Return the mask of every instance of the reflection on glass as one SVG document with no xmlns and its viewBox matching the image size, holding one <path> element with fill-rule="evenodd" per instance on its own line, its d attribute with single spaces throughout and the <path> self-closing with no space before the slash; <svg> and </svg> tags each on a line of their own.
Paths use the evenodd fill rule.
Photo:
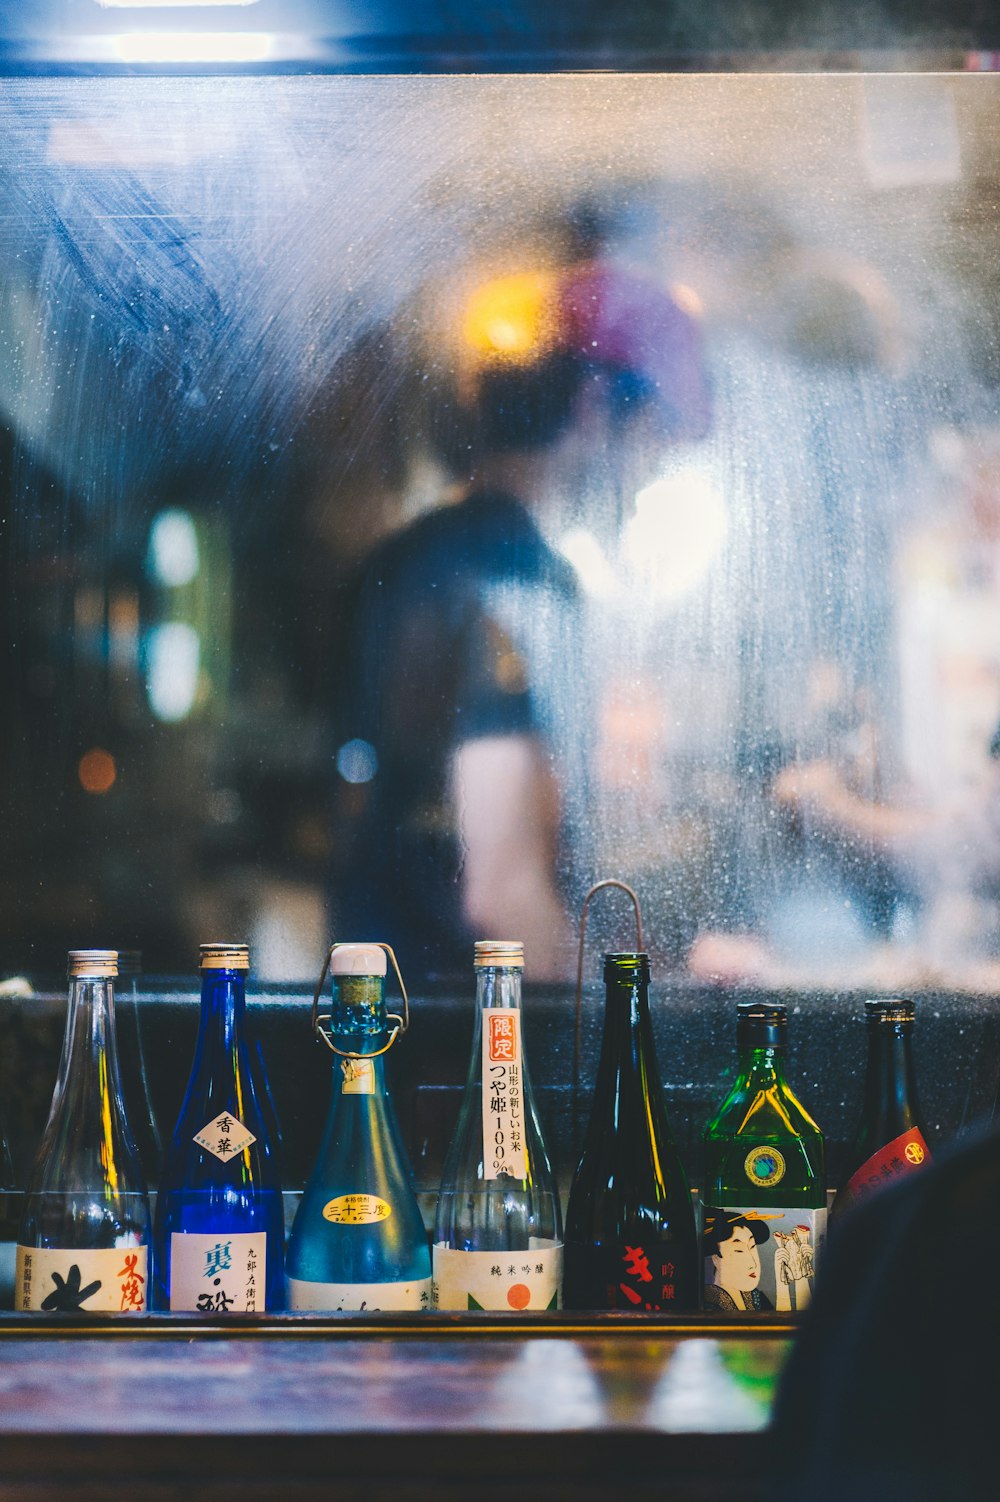
<svg viewBox="0 0 1000 1502">
<path fill-rule="evenodd" d="M 385 934 L 410 974 L 463 974 L 471 935 L 490 931 L 526 940 L 529 974 L 559 978 L 571 969 L 570 916 L 593 879 L 615 873 L 641 889 L 657 971 L 699 981 L 995 989 L 999 954 L 1000 444 L 996 419 L 998 292 L 992 254 L 998 116 L 990 77 L 650 77 L 163 79 L 4 82 L 0 96 L 0 485 L 12 523 L 0 540 L 11 585 L 0 607 L 15 656 L 1 687 L 17 734 L 2 747 L 9 859 L 0 880 L 0 960 L 12 971 L 62 951 L 86 868 L 91 920 L 140 939 L 155 969 L 178 970 L 205 920 L 263 934 L 284 975 L 306 946 L 285 929 Z M 95 748 L 108 758 L 98 785 L 83 764 Z"/>
</svg>

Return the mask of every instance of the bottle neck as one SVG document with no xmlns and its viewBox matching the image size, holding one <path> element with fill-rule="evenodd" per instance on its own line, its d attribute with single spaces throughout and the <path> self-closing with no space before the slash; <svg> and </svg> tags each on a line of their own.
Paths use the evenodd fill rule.
<svg viewBox="0 0 1000 1502">
<path fill-rule="evenodd" d="M 199 1047 L 220 1047 L 227 1052 L 234 1051 L 242 1042 L 242 1029 L 245 1016 L 245 974 L 242 970 L 220 969 L 207 969 L 202 975 L 200 1033 Z"/>
<path fill-rule="evenodd" d="M 776 1085 L 780 1087 L 784 1087 L 784 1046 L 773 1044 L 764 1044 L 760 1045 L 751 1043 L 743 1046 L 740 1051 L 738 1063 L 738 1073 L 741 1080 L 763 1087 Z"/>
<path fill-rule="evenodd" d="M 651 1031 L 647 981 L 638 974 L 617 976 L 607 981 L 606 990 L 604 1033 L 602 1047 L 602 1066 L 620 1067 L 637 1061 L 640 1055 L 648 1048 Z"/>
<path fill-rule="evenodd" d="M 864 1117 L 871 1124 L 888 1115 L 893 1116 L 903 1130 L 909 1124 L 916 1112 L 915 1078 L 912 1051 L 912 1024 L 879 1022 L 869 1026 L 864 1105 Z"/>
<path fill-rule="evenodd" d="M 377 1093 L 384 1091 L 384 1062 L 386 1055 L 377 1052 L 388 1044 L 389 1026 L 386 1010 L 384 977 L 376 975 L 335 975 L 332 979 L 330 1033 L 339 1049 L 365 1056 L 360 1062 L 363 1071 L 371 1069 Z M 352 1064 L 339 1055 L 334 1055 L 334 1084 L 341 1084 L 342 1093 L 354 1093 L 350 1088 Z"/>
<path fill-rule="evenodd" d="M 497 1008 L 519 1010 L 521 1006 L 521 994 L 522 970 L 518 967 L 485 966 L 477 970 L 477 1013 L 485 1009 Z"/>
<path fill-rule="evenodd" d="M 105 1103 L 114 1109 L 120 1109 L 120 1085 L 115 1028 L 113 981 L 108 978 L 74 978 L 70 981 L 66 1033 L 54 1099 L 70 1112 L 77 1106 L 93 1100 L 96 1091 L 100 1098 L 98 1106 L 103 1118 Z"/>
</svg>

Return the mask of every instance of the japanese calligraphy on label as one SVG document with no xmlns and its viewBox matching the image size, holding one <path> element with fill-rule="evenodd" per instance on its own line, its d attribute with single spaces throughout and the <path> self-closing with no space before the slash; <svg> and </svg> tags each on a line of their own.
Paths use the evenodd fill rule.
<svg viewBox="0 0 1000 1502">
<path fill-rule="evenodd" d="M 222 1113 L 193 1137 L 195 1143 L 211 1152 L 223 1162 L 227 1162 L 256 1140 L 255 1135 L 248 1130 L 233 1113 Z"/>
<path fill-rule="evenodd" d="M 898 1179 L 906 1176 L 930 1163 L 932 1157 L 919 1128 L 912 1128 L 891 1141 L 870 1157 L 851 1177 L 838 1199 L 838 1210 L 843 1208 L 842 1203 L 859 1201 Z"/>
<path fill-rule="evenodd" d="M 171 1235 L 169 1307 L 173 1310 L 223 1314 L 230 1312 L 263 1312 L 265 1305 L 266 1238 L 262 1233 L 175 1233 Z"/>
<path fill-rule="evenodd" d="M 342 1077 L 341 1091 L 343 1095 L 373 1095 L 375 1091 L 375 1073 L 372 1059 L 360 1059 L 346 1058 L 341 1061 Z"/>
<path fill-rule="evenodd" d="M 527 1251 L 461 1251 L 439 1243 L 433 1247 L 434 1304 L 441 1310 L 553 1310 L 561 1307 L 563 1274 L 563 1244 L 532 1237 Z"/>
<path fill-rule="evenodd" d="M 334 1197 L 323 1206 L 322 1215 L 324 1219 L 335 1224 L 356 1225 L 364 1225 L 373 1224 L 388 1219 L 392 1212 L 392 1207 L 388 1202 L 374 1195 L 363 1193 L 356 1193 Z"/>
<path fill-rule="evenodd" d="M 732 1207 L 704 1206 L 704 1307 L 729 1313 L 800 1312 L 811 1303 L 816 1271 L 825 1238 L 826 1209 Z"/>
<path fill-rule="evenodd" d="M 289 1309 L 335 1312 L 348 1311 L 410 1311 L 430 1308 L 431 1299 L 431 1279 L 381 1283 L 363 1283 L 351 1284 L 312 1282 L 288 1277 L 286 1281 L 287 1305 Z"/>
<path fill-rule="evenodd" d="M 486 1008 L 483 1012 L 482 1048 L 484 1177 L 491 1181 L 503 1174 L 522 1180 L 528 1175 L 524 1139 L 524 1109 L 520 1014 L 518 1009 Z"/>
<path fill-rule="evenodd" d="M 115 1312 L 140 1312 L 146 1310 L 147 1288 L 147 1248 L 143 1246 L 90 1250 L 41 1249 L 18 1246 L 16 1260 L 15 1309 L 28 1311 L 61 1312 L 86 1311 Z"/>
</svg>

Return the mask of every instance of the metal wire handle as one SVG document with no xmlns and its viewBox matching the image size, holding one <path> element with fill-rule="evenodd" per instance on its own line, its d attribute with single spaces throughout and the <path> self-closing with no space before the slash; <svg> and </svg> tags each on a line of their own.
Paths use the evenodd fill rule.
<svg viewBox="0 0 1000 1502">
<path fill-rule="evenodd" d="M 314 1035 L 318 1040 L 322 1040 L 330 1050 L 340 1057 L 351 1059 L 365 1059 L 378 1057 L 386 1053 L 400 1036 L 408 1030 L 410 1023 L 407 992 L 393 949 L 387 943 L 375 942 L 374 946 L 383 950 L 390 960 L 399 984 L 403 1002 L 404 1011 L 402 1016 L 393 1013 L 387 1014 L 387 1020 L 396 1023 L 385 1046 L 370 1053 L 340 1050 L 334 1043 L 328 1031 L 322 1024 L 332 1022 L 332 1014 L 319 1014 L 319 1002 L 334 951 L 341 947 L 346 947 L 346 943 L 335 942 L 330 947 L 326 955 L 321 973 L 314 992 L 311 1021 Z"/>
<path fill-rule="evenodd" d="M 581 910 L 580 931 L 575 1007 L 574 1050 L 573 1069 L 574 1103 L 579 1101 L 582 1018 L 582 988 L 586 925 L 589 906 L 592 899 L 598 892 L 608 888 L 615 888 L 625 892 L 633 904 L 636 922 L 636 946 L 638 951 L 644 950 L 641 908 L 638 896 L 630 886 L 618 879 L 605 879 L 593 885 L 584 897 Z"/>
</svg>

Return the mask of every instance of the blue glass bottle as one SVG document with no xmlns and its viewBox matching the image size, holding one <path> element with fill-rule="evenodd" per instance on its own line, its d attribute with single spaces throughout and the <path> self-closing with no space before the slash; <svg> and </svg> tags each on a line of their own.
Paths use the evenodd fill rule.
<svg viewBox="0 0 1000 1502">
<path fill-rule="evenodd" d="M 327 1041 L 336 1053 L 331 1102 L 321 1147 L 292 1225 L 286 1261 L 286 1297 L 290 1310 L 419 1310 L 430 1306 L 431 1266 L 428 1237 L 412 1185 L 412 1173 L 385 1081 L 384 1057 L 394 1038 L 385 1006 L 386 953 L 378 944 L 342 944 L 331 952 L 332 1003 Z"/>
<path fill-rule="evenodd" d="M 254 1080 L 244 1031 L 246 975 L 250 962 L 246 945 L 210 944 L 201 946 L 202 993 L 200 1027 L 192 1069 L 180 1115 L 164 1160 L 157 1200 L 155 1240 L 155 1282 L 158 1307 L 207 1313 L 256 1312 L 281 1308 L 283 1297 L 283 1200 L 275 1153 Z"/>
</svg>

